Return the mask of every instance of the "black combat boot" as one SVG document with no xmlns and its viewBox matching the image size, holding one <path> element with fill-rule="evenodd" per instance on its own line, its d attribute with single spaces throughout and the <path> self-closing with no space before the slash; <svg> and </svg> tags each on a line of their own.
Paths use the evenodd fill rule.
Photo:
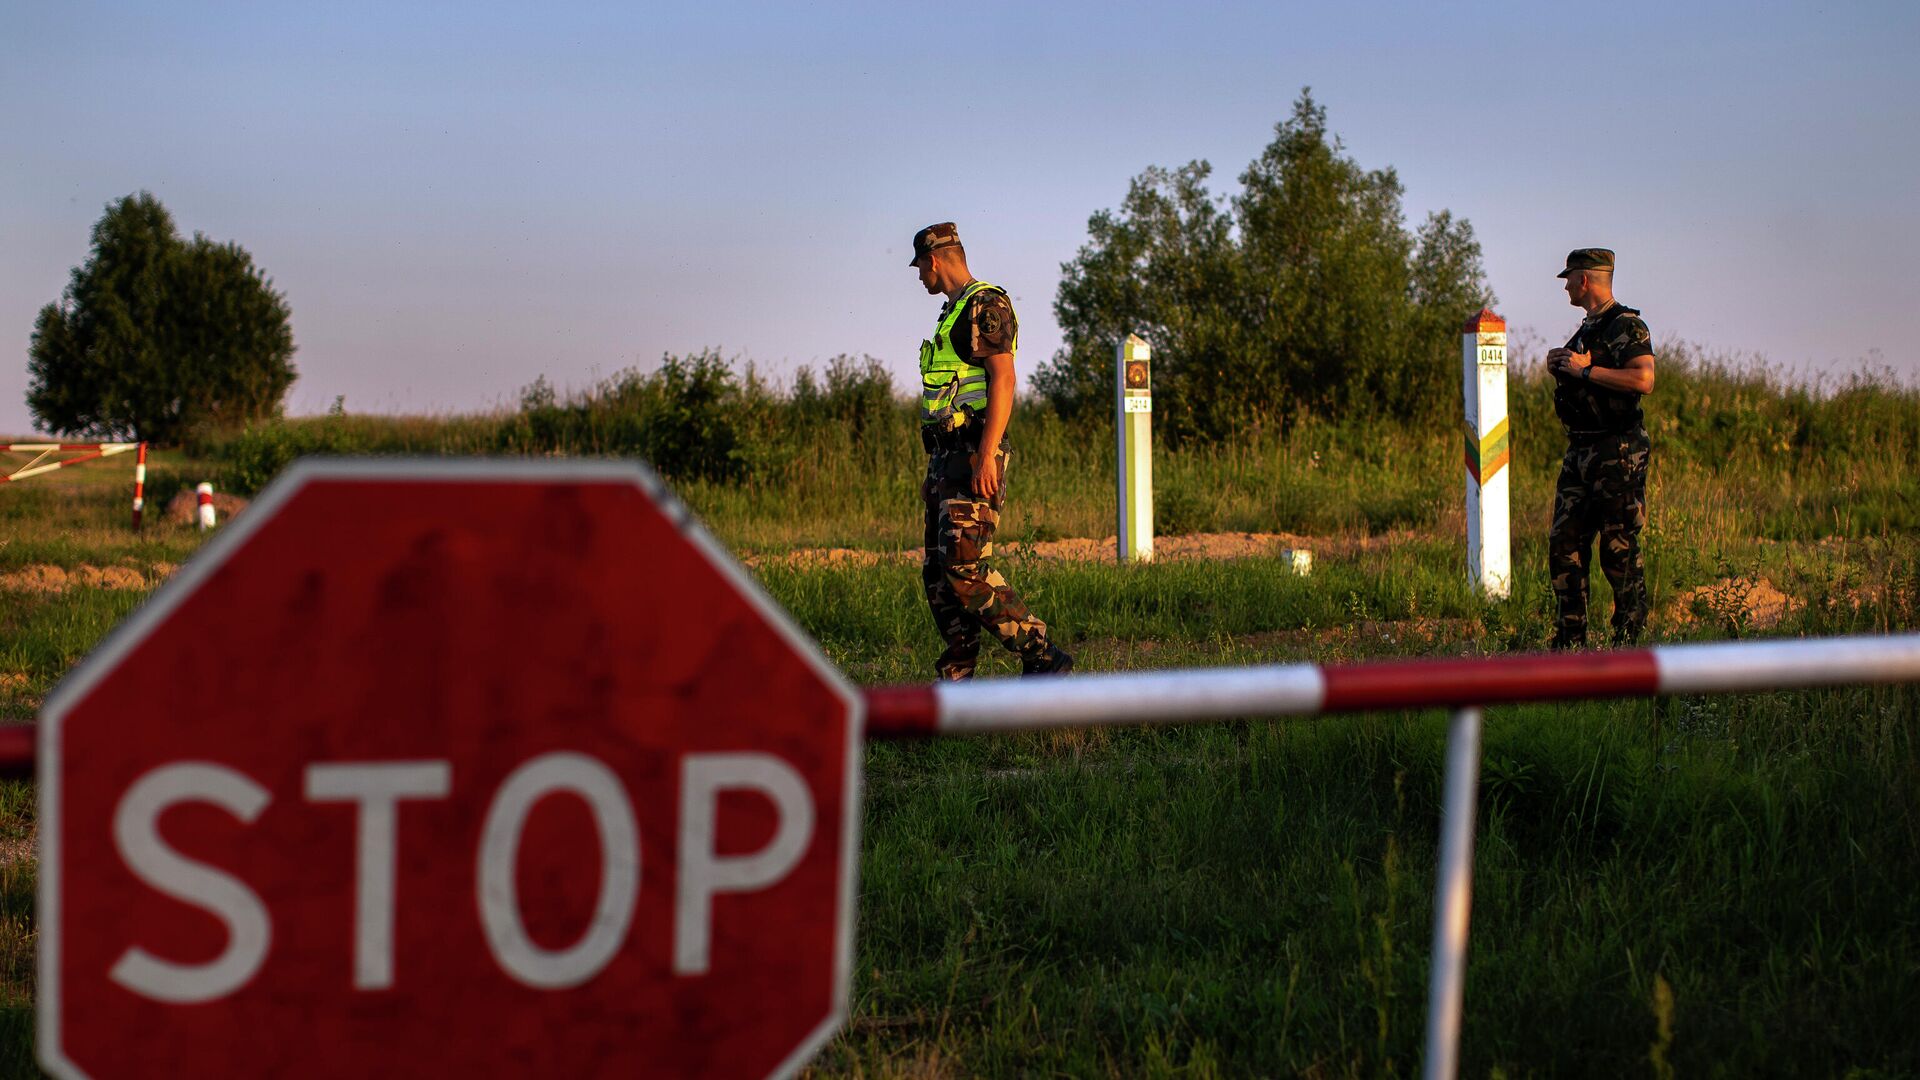
<svg viewBox="0 0 1920 1080">
<path fill-rule="evenodd" d="M 1049 644 L 1045 648 L 1030 655 L 1022 655 L 1022 676 L 1066 674 L 1071 671 L 1075 663 L 1072 656 L 1056 646 Z"/>
</svg>

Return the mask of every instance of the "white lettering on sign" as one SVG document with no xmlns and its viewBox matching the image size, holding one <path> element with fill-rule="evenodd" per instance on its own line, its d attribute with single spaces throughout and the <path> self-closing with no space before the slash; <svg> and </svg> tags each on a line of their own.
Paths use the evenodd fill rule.
<svg viewBox="0 0 1920 1080">
<path fill-rule="evenodd" d="M 1477 359 L 1479 364 L 1505 364 L 1505 345 L 1482 345 L 1477 347 Z"/>
<path fill-rule="evenodd" d="M 639 831 L 622 781 L 607 765 L 584 753 L 554 752 L 527 761 L 508 775 L 492 798 L 482 826 L 474 877 L 482 927 L 492 955 L 509 977 L 536 989 L 562 989 L 586 983 L 604 969 L 625 944 L 638 900 L 641 869 Z M 110 976 L 121 985 L 152 1000 L 174 1004 L 200 1004 L 234 993 L 255 977 L 269 953 L 273 924 L 261 897 L 238 878 L 175 852 L 158 834 L 158 819 L 171 807 L 192 801 L 212 804 L 251 825 L 271 802 L 269 791 L 237 770 L 209 762 L 180 762 L 153 770 L 131 785 L 115 810 L 114 837 L 121 859 L 141 881 L 167 896 L 207 911 L 226 924 L 229 941 L 219 956 L 203 964 L 181 964 L 132 946 L 116 961 Z M 771 754 L 744 752 L 686 755 L 682 763 L 672 971 L 677 975 L 704 976 L 710 968 L 715 897 L 764 890 L 784 879 L 803 858 L 815 835 L 816 808 L 804 780 L 792 766 Z M 305 798 L 312 803 L 351 803 L 357 807 L 352 986 L 364 992 L 393 987 L 400 802 L 450 797 L 453 766 L 437 760 L 317 762 L 305 768 Z M 590 922 L 578 941 L 562 950 L 545 950 L 527 934 L 517 894 L 518 860 L 527 816 L 542 798 L 562 791 L 582 798 L 592 814 L 600 844 L 600 890 Z M 720 855 L 716 820 L 721 796 L 733 792 L 758 794 L 772 803 L 777 819 L 772 838 L 756 852 Z"/>
<path fill-rule="evenodd" d="M 541 989 L 575 987 L 593 978 L 608 964 L 624 942 L 632 918 L 640 881 L 640 854 L 638 832 L 631 807 L 619 778 L 603 763 L 582 753 L 554 752 L 531 760 L 511 774 L 496 794 L 483 826 L 477 881 L 482 920 L 489 945 L 502 968 L 525 985 Z M 601 885 L 594 913 L 583 937 L 569 948 L 550 952 L 532 941 L 521 920 L 516 881 L 519 848 L 525 821 L 533 805 L 547 794 L 568 791 L 585 800 L 595 820 L 601 846 Z"/>
<path fill-rule="evenodd" d="M 815 810 L 804 781 L 790 765 L 765 753 L 744 752 L 688 755 L 683 762 L 673 970 L 678 975 L 704 975 L 710 968 L 712 901 L 715 894 L 749 892 L 763 889 L 784 878 L 800 860 L 813 837 Z M 721 857 L 717 850 L 716 816 L 719 794 L 725 790 L 754 791 L 766 796 L 775 806 L 779 820 L 772 839 L 762 850 L 746 855 Z"/>
<path fill-rule="evenodd" d="M 397 803 L 402 799 L 445 798 L 450 792 L 451 765 L 442 760 L 377 763 L 359 762 L 310 765 L 306 771 L 306 797 L 311 802 L 347 801 L 359 803 L 358 819 L 354 945 L 354 988 L 359 989 L 385 989 L 393 984 L 393 939 L 397 853 Z"/>
<path fill-rule="evenodd" d="M 254 821 L 271 800 L 264 788 L 236 770 L 212 763 L 181 762 L 151 770 L 130 786 L 116 808 L 113 825 L 116 848 L 127 867 L 146 884 L 165 895 L 210 912 L 226 925 L 229 943 L 218 957 L 204 964 L 180 964 L 155 956 L 137 945 L 126 950 L 114 964 L 109 976 L 122 986 L 153 1000 L 177 1004 L 197 1004 L 222 998 L 245 985 L 258 971 L 269 951 L 271 928 L 267 910 L 256 893 L 230 874 L 182 856 L 160 837 L 157 826 L 160 814 L 180 803 L 203 802 L 218 806 L 246 824 Z"/>
</svg>

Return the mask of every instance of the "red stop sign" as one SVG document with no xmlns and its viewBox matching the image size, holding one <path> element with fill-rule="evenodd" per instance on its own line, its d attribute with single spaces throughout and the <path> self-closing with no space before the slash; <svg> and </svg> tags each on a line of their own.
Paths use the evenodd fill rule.
<svg viewBox="0 0 1920 1080">
<path fill-rule="evenodd" d="M 622 463 L 301 462 L 83 662 L 48 701 L 41 726 L 39 1055 L 55 1075 L 567 1075 L 760 1076 L 794 1072 L 844 1019 L 851 945 L 861 720 L 858 699 L 809 642 L 641 467 Z"/>
</svg>

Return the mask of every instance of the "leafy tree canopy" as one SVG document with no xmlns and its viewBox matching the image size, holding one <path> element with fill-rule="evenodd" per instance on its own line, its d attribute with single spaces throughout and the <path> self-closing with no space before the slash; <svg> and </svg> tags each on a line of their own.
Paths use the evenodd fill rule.
<svg viewBox="0 0 1920 1080">
<path fill-rule="evenodd" d="M 1131 330 L 1154 346 L 1155 411 L 1169 437 L 1221 438 L 1303 414 L 1438 417 L 1457 408 L 1459 328 L 1467 316 L 1492 301 L 1471 226 L 1442 210 L 1409 232 L 1401 208 L 1402 187 L 1393 169 L 1363 170 L 1328 133 L 1325 110 L 1305 90 L 1271 142 L 1240 176 L 1241 191 L 1230 198 L 1209 192 L 1210 164 L 1199 160 L 1177 169 L 1151 168 L 1134 180 L 1120 210 L 1100 210 L 1089 219 L 1089 240 L 1064 270 L 1054 306 L 1066 343 L 1035 375 L 1035 388 L 1069 416 L 1112 409 L 1115 343 Z"/>
<path fill-rule="evenodd" d="M 109 204 L 93 231 L 91 258 L 75 269 L 60 302 L 46 305 L 38 315 L 30 346 L 28 405 L 41 427 L 66 435 L 176 442 L 188 429 L 202 424 L 227 425 L 276 416 L 296 375 L 291 359 L 294 347 L 285 300 L 242 248 L 198 235 L 182 241 L 167 210 L 149 193 L 142 192 Z"/>
</svg>

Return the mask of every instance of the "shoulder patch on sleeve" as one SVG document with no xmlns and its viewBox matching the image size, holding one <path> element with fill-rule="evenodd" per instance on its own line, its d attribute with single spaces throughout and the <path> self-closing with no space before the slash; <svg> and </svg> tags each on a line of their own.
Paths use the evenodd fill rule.
<svg viewBox="0 0 1920 1080">
<path fill-rule="evenodd" d="M 1616 321 L 1610 336 L 1611 344 L 1619 346 L 1646 344 L 1650 341 L 1650 332 L 1644 321 L 1636 316 L 1624 316 Z"/>
<path fill-rule="evenodd" d="M 973 302 L 971 316 L 975 331 L 977 345 L 990 353 L 1006 351 L 1013 333 L 1014 319 L 1011 303 L 1006 295 L 997 291 L 988 291 L 978 295 Z"/>
</svg>

